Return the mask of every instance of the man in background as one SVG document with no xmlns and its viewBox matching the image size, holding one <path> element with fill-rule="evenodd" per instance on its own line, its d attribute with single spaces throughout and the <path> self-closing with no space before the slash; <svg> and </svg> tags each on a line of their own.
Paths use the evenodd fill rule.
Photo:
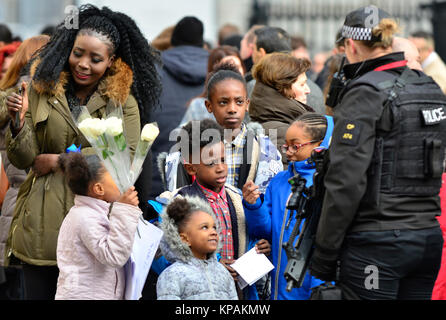
<svg viewBox="0 0 446 320">
<path fill-rule="evenodd" d="M 245 79 L 247 83 L 253 79 L 251 72 L 251 69 L 253 65 L 252 55 L 255 42 L 256 38 L 254 32 L 258 29 L 265 27 L 262 25 L 253 25 L 245 34 L 242 39 L 240 43 L 240 55 L 246 68 Z"/>
<path fill-rule="evenodd" d="M 163 66 L 159 73 L 162 80 L 163 90 L 160 100 L 161 107 L 156 109 L 153 115 L 153 121 L 157 122 L 160 132 L 151 149 L 153 154 L 152 161 L 152 178 L 147 177 L 148 185 L 152 180 L 152 184 L 146 187 L 151 189 L 149 199 L 154 199 L 165 190 L 162 181 L 158 168 L 157 157 L 162 152 L 168 152 L 175 142 L 169 140 L 170 132 L 179 126 L 187 107 L 188 102 L 202 92 L 207 73 L 207 65 L 209 56 L 209 52 L 203 48 L 204 42 L 204 27 L 202 21 L 193 16 L 186 16 L 177 23 L 172 33 L 171 42 L 172 48 L 163 51 L 161 55 Z"/>
<path fill-rule="evenodd" d="M 219 29 L 218 36 L 218 46 L 227 45 L 233 46 L 240 50 L 240 43 L 243 37 L 242 36 L 239 28 L 235 25 L 230 23 L 226 23 Z"/>
<path fill-rule="evenodd" d="M 404 52 L 405 60 L 407 60 L 407 66 L 412 69 L 416 70 L 423 71 L 421 64 L 420 65 L 421 58 L 418 50 L 414 43 L 408 39 L 400 37 L 394 37 L 392 47 L 393 52 Z"/>
<path fill-rule="evenodd" d="M 426 32 L 422 31 L 418 31 L 411 34 L 409 38 L 415 45 L 418 49 L 421 60 L 421 65 L 425 74 L 432 77 L 437 83 L 440 87 L 445 94 L 446 92 L 446 68 L 445 64 L 438 54 L 435 51 L 435 47 L 433 37 L 432 35 Z"/>
</svg>

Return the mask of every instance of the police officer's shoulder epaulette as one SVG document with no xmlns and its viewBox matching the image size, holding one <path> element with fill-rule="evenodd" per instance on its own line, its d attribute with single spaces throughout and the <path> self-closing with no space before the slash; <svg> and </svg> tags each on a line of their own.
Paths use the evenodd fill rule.
<svg viewBox="0 0 446 320">
<path fill-rule="evenodd" d="M 352 145 L 354 146 L 358 144 L 361 130 L 360 123 L 359 121 L 351 120 L 346 119 L 348 120 L 343 120 L 343 122 L 342 126 L 343 130 L 341 131 L 340 142 L 343 144 Z"/>
</svg>

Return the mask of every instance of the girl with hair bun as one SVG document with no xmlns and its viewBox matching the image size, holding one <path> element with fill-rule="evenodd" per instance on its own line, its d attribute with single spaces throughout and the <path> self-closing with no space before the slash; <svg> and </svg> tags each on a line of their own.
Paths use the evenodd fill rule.
<svg viewBox="0 0 446 320">
<path fill-rule="evenodd" d="M 170 203 L 162 214 L 161 228 L 164 232 L 164 241 L 161 246 L 162 252 L 173 264 L 166 268 L 160 275 L 157 282 L 157 300 L 238 300 L 235 284 L 230 273 L 217 259 L 216 253 L 221 248 L 220 235 L 220 230 L 217 219 L 210 205 L 204 200 L 197 196 L 177 196 Z"/>
<path fill-rule="evenodd" d="M 43 47 L 30 64 L 31 83 L 23 98 L 14 96 L 8 98 L 8 108 L 11 119 L 15 119 L 16 113 L 21 113 L 19 126 L 11 125 L 6 134 L 8 158 L 20 169 L 31 168 L 28 175 L 19 192 L 7 245 L 8 258 L 25 266 L 25 297 L 31 299 L 54 299 L 58 271 L 56 265 L 56 244 L 59 228 L 65 216 L 73 205 L 74 197 L 58 167 L 58 157 L 72 144 L 81 147 L 84 154 L 94 153 L 86 139 L 78 129 L 74 120 L 78 114 L 81 106 L 86 106 L 92 117 L 101 118 L 105 117 L 107 103 L 122 108 L 124 131 L 132 158 L 139 138 L 141 124 L 148 122 L 153 107 L 158 103 L 161 87 L 156 67 L 160 60 L 157 51 L 151 47 L 133 20 L 125 14 L 113 11 L 105 7 L 101 9 L 91 5 L 79 7 L 79 29 L 67 28 L 61 23 L 47 45 Z M 26 281 L 28 276 L 33 281 Z"/>
<path fill-rule="evenodd" d="M 131 254 L 138 220 L 142 213 L 138 206 L 137 193 L 132 186 L 122 195 L 109 173 L 105 168 L 97 155 L 84 156 L 80 153 L 70 153 L 59 156 L 59 165 L 66 176 L 68 185 L 75 196 L 73 206 L 65 218 L 61 226 L 57 242 L 57 265 L 59 269 L 59 275 L 55 300 L 123 300 L 125 291 L 125 277 L 124 266 Z"/>
</svg>

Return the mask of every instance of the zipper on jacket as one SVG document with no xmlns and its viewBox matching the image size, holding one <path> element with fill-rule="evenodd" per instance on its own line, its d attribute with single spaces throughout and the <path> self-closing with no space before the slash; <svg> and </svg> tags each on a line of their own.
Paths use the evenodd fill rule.
<svg viewBox="0 0 446 320">
<path fill-rule="evenodd" d="M 17 227 L 17 225 L 16 223 L 12 231 L 11 236 L 11 245 L 8 251 L 8 253 L 7 257 L 10 258 L 12 254 L 13 248 L 12 250 L 13 245 L 14 233 Z"/>
<path fill-rule="evenodd" d="M 36 173 L 32 173 L 34 174 L 32 181 L 30 189 L 31 190 L 34 185 L 35 181 L 36 181 L 37 177 L 35 174 Z"/>
<path fill-rule="evenodd" d="M 284 215 L 282 224 L 280 237 L 279 241 L 278 254 L 277 271 L 276 269 L 275 279 L 274 290 L 275 288 L 274 295 L 274 300 L 277 300 L 278 292 L 278 285 L 280 270 L 281 262 L 281 258 L 283 247 L 282 249 L 284 232 L 286 220 L 289 212 L 292 216 L 292 211 L 291 213 L 288 209 Z M 292 195 L 292 193 L 291 193 L 288 198 L 286 202 L 287 205 Z"/>
<path fill-rule="evenodd" d="M 209 285 L 210 290 L 214 299 L 217 299 L 214 292 L 212 284 L 208 276 L 207 267 L 205 262 L 201 262 L 203 263 L 204 273 Z"/>
<path fill-rule="evenodd" d="M 115 271 L 115 285 L 114 294 L 116 295 L 117 288 L 118 282 L 118 276 L 116 270 Z"/>
</svg>

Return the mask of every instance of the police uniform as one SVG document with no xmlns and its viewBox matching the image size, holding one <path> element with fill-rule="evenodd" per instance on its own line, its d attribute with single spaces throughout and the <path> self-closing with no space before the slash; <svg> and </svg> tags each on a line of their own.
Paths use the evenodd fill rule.
<svg viewBox="0 0 446 320">
<path fill-rule="evenodd" d="M 340 261 L 340 282 L 347 286 L 363 299 L 429 299 L 440 266 L 443 238 L 436 216 L 441 215 L 439 194 L 443 166 L 446 132 L 446 98 L 434 81 L 421 72 L 408 69 L 402 51 L 345 66 L 343 70 L 348 83 L 340 97 L 340 102 L 334 109 L 335 125 L 329 152 L 329 164 L 325 179 L 326 190 L 315 242 L 315 250 L 310 268 L 312 274 L 324 280 L 335 280 L 337 266 Z"/>
</svg>

